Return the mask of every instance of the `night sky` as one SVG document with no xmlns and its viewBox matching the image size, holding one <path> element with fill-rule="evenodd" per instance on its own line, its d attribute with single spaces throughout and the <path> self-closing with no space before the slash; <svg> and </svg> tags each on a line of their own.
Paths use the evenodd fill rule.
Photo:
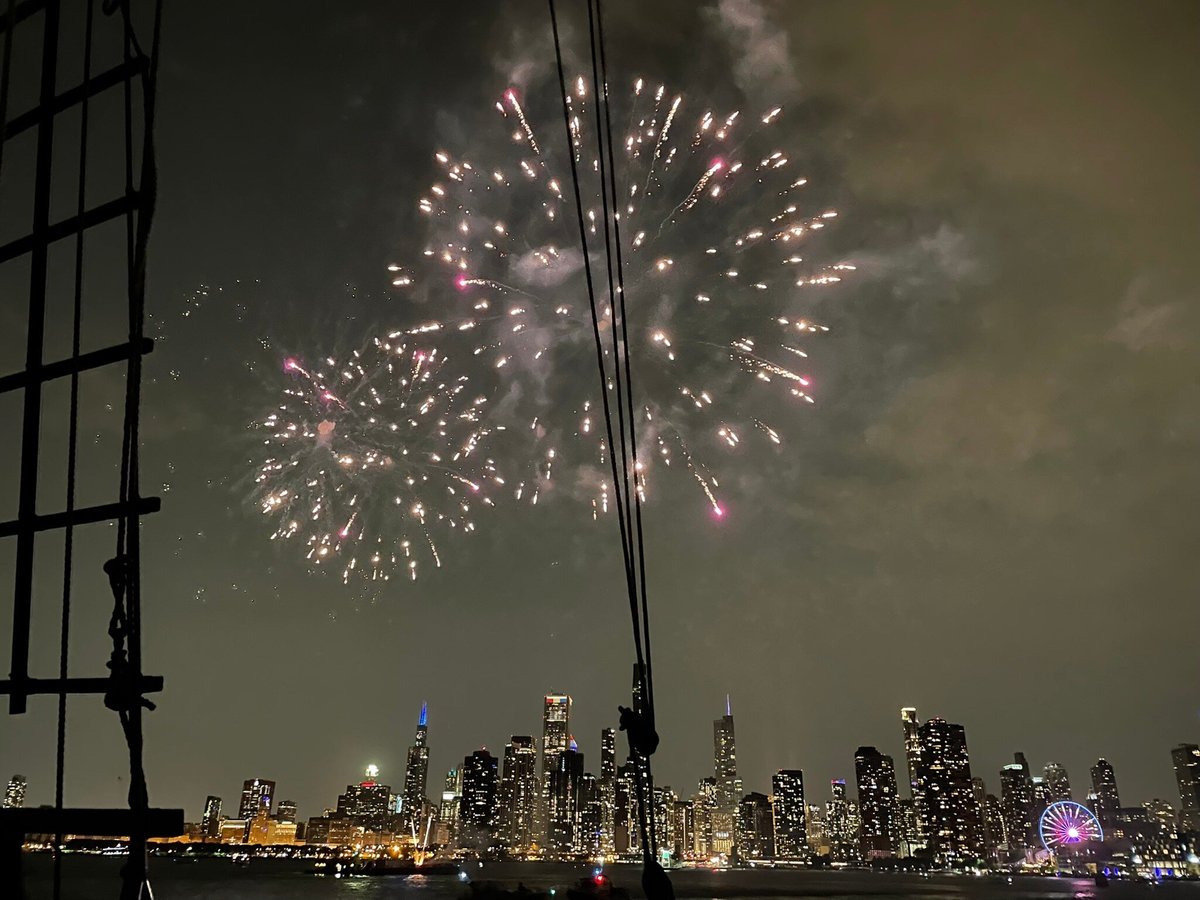
<svg viewBox="0 0 1200 900">
<path fill-rule="evenodd" d="M 819 802 L 831 777 L 853 778 L 853 750 L 874 743 L 902 762 L 900 706 L 965 724 L 974 772 L 998 792 L 998 768 L 1023 750 L 1034 767 L 1063 762 L 1081 800 L 1096 757 L 1112 760 L 1126 805 L 1160 796 L 1177 804 L 1169 748 L 1199 739 L 1200 515 L 1200 179 L 1200 7 L 1193 3 L 717 3 L 609 1 L 610 79 L 618 84 L 640 75 L 757 109 L 781 102 L 790 113 L 781 142 L 806 161 L 841 214 L 831 240 L 857 276 L 816 302 L 829 331 L 808 360 L 819 403 L 788 424 L 789 442 L 763 464 L 726 466 L 730 515 L 715 524 L 689 491 L 667 488 L 645 510 L 660 746 L 655 777 L 686 796 L 712 768 L 712 722 L 731 695 L 746 789 L 766 790 L 776 768 L 802 768 Z M 145 668 L 167 680 L 145 728 L 151 802 L 198 816 L 207 793 L 234 804 L 243 778 L 267 777 L 308 816 L 319 814 L 371 762 L 396 786 L 422 699 L 429 702 L 432 796 L 446 769 L 483 744 L 499 756 L 510 733 L 540 734 L 540 697 L 552 688 L 575 696 L 573 731 L 595 772 L 600 734 L 628 699 L 632 651 L 615 524 L 562 497 L 535 509 L 511 504 L 478 517 L 478 532 L 444 546 L 445 566 L 371 596 L 310 572 L 294 547 L 278 547 L 248 500 L 253 439 L 246 427 L 275 397 L 281 346 L 322 351 L 405 317 L 385 267 L 422 246 L 415 201 L 434 175 L 433 151 L 460 140 L 508 85 L 546 73 L 553 60 L 544 3 L 365 4 L 324 16 L 299 15 L 293 3 L 168 5 L 164 29 L 158 132 L 161 195 L 150 253 L 149 331 L 160 340 L 146 367 L 142 490 L 163 496 L 164 510 L 144 523 Z M 72 806 L 122 805 L 128 774 L 117 719 L 94 698 L 71 703 L 66 800 Z M 112 529 L 93 525 L 77 534 L 72 674 L 104 674 L 109 596 L 99 565 L 112 553 Z M 120 377 L 100 372 L 83 380 L 81 503 L 114 498 Z M 28 715 L 0 722 L 0 776 L 27 774 L 30 804 L 53 802 L 54 699 L 36 698 Z M 58 543 L 40 542 L 33 668 L 48 676 L 57 666 Z M 23 294 L 17 271 L 1 277 L 4 371 L 23 357 Z M 84 348 L 120 336 L 123 300 L 112 281 L 94 286 Z M 11 438 L 0 452 L 2 519 L 15 515 L 20 397 L 0 397 Z M 62 503 L 62 454 L 43 456 L 43 512 Z M 48 392 L 44 439 L 62 442 L 65 385 Z M 19 156 L 5 156 L 4 197 L 22 192 Z M 565 2 L 569 46 L 585 46 L 576 9 Z M 14 542 L 5 541 L 0 570 L 10 584 Z M 0 619 L 0 647 L 10 645 L 8 606 Z"/>
</svg>

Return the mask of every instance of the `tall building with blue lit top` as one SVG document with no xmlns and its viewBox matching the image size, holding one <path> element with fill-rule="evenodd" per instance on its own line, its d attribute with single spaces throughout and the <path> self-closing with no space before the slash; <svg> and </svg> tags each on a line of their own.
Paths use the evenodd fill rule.
<svg viewBox="0 0 1200 900">
<path fill-rule="evenodd" d="M 401 818 L 406 829 L 421 825 L 422 812 L 428 804 L 427 791 L 429 756 L 427 717 L 427 704 L 422 702 L 413 745 L 408 750 L 406 767 L 402 791 Z"/>
</svg>

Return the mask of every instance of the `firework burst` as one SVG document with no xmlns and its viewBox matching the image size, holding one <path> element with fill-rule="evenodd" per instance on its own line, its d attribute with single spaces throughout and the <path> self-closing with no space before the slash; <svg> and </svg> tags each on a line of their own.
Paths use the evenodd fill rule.
<svg viewBox="0 0 1200 900">
<path fill-rule="evenodd" d="M 256 472 L 254 499 L 261 513 L 274 524 L 272 539 L 297 541 L 310 564 L 340 567 L 344 582 L 356 577 L 385 581 L 398 573 L 415 580 L 422 556 L 440 567 L 439 536 L 474 531 L 472 513 L 477 504 L 491 505 L 486 489 L 504 483 L 483 449 L 493 430 L 481 423 L 486 399 L 473 390 L 466 375 L 454 376 L 447 371 L 445 356 L 435 349 L 415 348 L 403 334 L 395 333 L 374 339 L 344 359 L 324 358 L 313 364 L 291 357 L 282 364 L 286 383 L 278 406 L 258 422 L 265 451 Z"/>
<path fill-rule="evenodd" d="M 854 266 L 822 256 L 817 239 L 838 213 L 805 201 L 806 180 L 792 155 L 772 143 L 783 110 L 777 107 L 752 116 L 692 106 L 683 96 L 637 82 L 625 98 L 613 98 L 617 220 L 624 267 L 626 323 L 614 314 L 606 265 L 594 108 L 584 79 L 575 80 L 568 95 L 572 146 L 581 174 L 588 236 L 611 390 L 615 339 L 628 334 L 639 436 L 637 488 L 644 497 L 652 467 L 684 469 L 716 516 L 724 515 L 714 461 L 718 454 L 738 455 L 747 439 L 782 444 L 782 429 L 769 421 L 814 401 L 803 365 L 809 340 L 827 329 L 812 318 L 812 291 L 837 284 Z M 432 301 L 443 314 L 408 328 L 410 334 L 434 332 L 463 342 L 494 386 L 513 435 L 526 434 L 530 442 L 518 451 L 531 467 L 513 486 L 516 496 L 535 502 L 563 468 L 575 472 L 571 483 L 585 485 L 595 514 L 608 510 L 611 485 L 605 475 L 607 449 L 595 368 L 592 329 L 565 141 L 552 140 L 561 99 L 552 89 L 536 99 L 509 88 L 495 104 L 502 140 L 489 140 L 486 160 L 441 149 L 435 156 L 442 174 L 418 202 L 431 227 L 423 258 L 414 265 L 391 267 L 395 289 Z"/>
</svg>

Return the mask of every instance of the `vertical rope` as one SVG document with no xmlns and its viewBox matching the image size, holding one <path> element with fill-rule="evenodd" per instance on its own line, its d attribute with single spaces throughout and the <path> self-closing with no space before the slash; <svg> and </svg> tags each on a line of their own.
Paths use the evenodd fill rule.
<svg viewBox="0 0 1200 900">
<path fill-rule="evenodd" d="M 58 695 L 55 789 L 55 806 L 59 811 L 63 808 L 64 796 L 67 696 L 65 684 L 69 669 L 69 647 L 74 528 L 71 515 L 75 507 L 78 431 L 79 372 L 73 368 L 70 380 L 69 423 L 66 501 L 67 522 L 64 533 L 63 579 L 61 609 L 59 663 L 59 677 L 64 684 Z M 84 241 L 85 229 L 77 230 L 75 241 L 72 352 L 72 360 L 78 359 L 81 346 L 81 327 Z M 89 97 L 85 89 L 81 110 L 77 203 L 77 214 L 81 219 L 85 211 L 89 112 Z M 90 81 L 94 27 L 94 0 L 88 0 L 86 10 L 83 79 L 85 85 Z M 56 833 L 53 881 L 53 895 L 56 900 L 61 897 L 61 833 Z"/>
<path fill-rule="evenodd" d="M 128 748 L 130 769 L 129 806 L 136 816 L 129 857 L 123 876 L 122 900 L 136 900 L 148 889 L 145 823 L 148 795 L 144 771 L 142 717 L 143 708 L 154 708 L 141 694 L 140 537 L 138 528 L 139 418 L 142 358 L 139 353 L 130 357 L 127 373 L 121 473 L 121 499 L 128 511 L 118 523 L 117 556 L 111 561 L 109 575 L 114 595 L 114 608 L 109 630 L 113 639 L 112 672 L 122 671 L 126 682 L 123 691 L 114 700 Z M 135 219 L 133 208 L 126 217 L 126 256 L 129 299 L 129 335 L 131 343 L 140 343 L 144 332 L 146 253 L 155 207 L 157 176 L 153 138 L 156 76 L 161 33 L 162 0 L 155 3 L 151 55 L 148 59 L 136 38 L 128 0 L 105 0 L 105 12 L 120 11 L 123 23 L 123 51 L 126 64 L 135 59 L 144 65 L 140 71 L 143 111 L 143 122 L 139 187 L 141 208 Z M 127 196 L 134 196 L 134 157 L 132 77 L 124 83 L 125 165 Z"/>
<path fill-rule="evenodd" d="M 0 66 L 0 177 L 3 172 L 3 154 L 5 139 L 3 128 L 7 123 L 7 114 L 10 84 L 13 33 L 15 29 L 15 0 L 8 0 L 7 7 L 8 27 L 5 32 L 4 41 L 4 55 L 3 62 Z M 2 185 L 2 176 L 0 178 L 0 185 Z"/>
</svg>

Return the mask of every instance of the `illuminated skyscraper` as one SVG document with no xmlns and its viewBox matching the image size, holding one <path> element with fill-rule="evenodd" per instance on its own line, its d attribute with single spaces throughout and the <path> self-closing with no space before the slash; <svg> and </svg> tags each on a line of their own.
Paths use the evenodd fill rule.
<svg viewBox="0 0 1200 900">
<path fill-rule="evenodd" d="M 985 793 L 983 807 L 984 847 L 990 856 L 995 857 L 1000 847 L 1007 847 L 1007 833 L 1005 828 L 1001 802 L 997 796 L 991 793 Z"/>
<path fill-rule="evenodd" d="M 455 838 L 460 818 L 460 810 L 462 787 L 462 770 L 458 768 L 453 768 L 448 771 L 445 780 L 438 811 L 439 832 L 442 836 L 443 843 L 452 843 Z"/>
<path fill-rule="evenodd" d="M 1071 788 L 1068 774 L 1064 766 L 1055 762 L 1047 762 L 1044 768 L 1044 780 L 1050 802 L 1064 801 L 1071 800 Z"/>
<path fill-rule="evenodd" d="M 551 852 L 558 855 L 568 855 L 574 852 L 576 820 L 579 807 L 579 789 L 584 769 L 584 758 L 573 738 L 569 738 L 568 748 L 554 756 L 555 768 L 551 773 L 548 814 L 550 839 L 548 846 Z"/>
<path fill-rule="evenodd" d="M 736 847 L 738 857 L 744 862 L 774 859 L 774 843 L 771 805 L 768 796 L 752 791 L 740 800 L 738 808 L 738 823 Z"/>
<path fill-rule="evenodd" d="M 640 848 L 640 839 L 639 816 L 634 764 L 630 761 L 618 767 L 614 793 L 614 849 L 617 854 L 635 854 Z"/>
<path fill-rule="evenodd" d="M 276 813 L 274 817 L 275 821 L 282 823 L 296 823 L 298 810 L 296 802 L 291 800 L 280 800 L 277 805 Z"/>
<path fill-rule="evenodd" d="M 1179 816 L 1180 829 L 1185 832 L 1200 833 L 1200 746 L 1186 743 L 1177 745 L 1172 751 L 1172 757 L 1176 779 L 1181 801 Z"/>
<path fill-rule="evenodd" d="M 596 858 L 603 854 L 603 812 L 604 802 L 599 780 L 592 773 L 584 772 L 579 781 L 577 796 L 577 811 L 574 841 L 574 849 L 577 854 L 585 854 L 590 858 Z"/>
<path fill-rule="evenodd" d="M 600 852 L 606 856 L 611 856 L 615 849 L 615 819 L 617 766 L 616 765 L 616 737 L 614 729 L 606 728 L 601 731 L 601 750 L 600 775 L 597 786 L 600 797 Z"/>
<path fill-rule="evenodd" d="M 616 778 L 616 739 L 615 730 L 611 728 L 604 728 L 601 733 L 601 746 L 600 769 L 599 777 L 601 781 L 610 781 Z"/>
<path fill-rule="evenodd" d="M 695 819 L 696 841 L 696 852 L 699 858 L 707 860 L 716 852 L 712 848 L 713 833 L 712 826 L 712 813 L 715 806 L 715 778 L 710 776 L 699 781 L 696 792 L 693 797 L 693 814 Z"/>
<path fill-rule="evenodd" d="M 1014 763 L 1004 766 L 1001 771 L 1001 806 L 1004 819 L 1009 851 L 1015 853 L 1023 853 L 1033 838 L 1033 817 L 1035 806 L 1032 778 L 1024 754 L 1019 752 L 1014 754 Z"/>
<path fill-rule="evenodd" d="M 462 770 L 462 794 L 460 810 L 460 846 L 471 846 L 480 851 L 489 850 L 498 822 L 498 780 L 497 775 L 498 761 L 485 749 L 480 749 L 464 759 Z"/>
<path fill-rule="evenodd" d="M 9 808 L 16 809 L 23 808 L 25 799 L 27 784 L 26 777 L 17 773 L 11 777 L 8 783 L 3 801 L 2 808 Z"/>
<path fill-rule="evenodd" d="M 427 704 L 422 702 L 419 718 L 413 745 L 408 749 L 400 812 L 402 821 L 406 830 L 419 825 L 423 812 L 428 803 L 427 788 L 429 757 L 429 748 L 427 740 Z"/>
<path fill-rule="evenodd" d="M 825 829 L 829 844 L 829 855 L 832 862 L 848 863 L 857 861 L 859 857 L 857 831 L 852 820 L 858 815 L 852 816 L 847 795 L 845 779 L 833 779 L 830 784 L 832 797 L 826 802 L 825 817 Z"/>
<path fill-rule="evenodd" d="M 830 843 L 825 820 L 825 811 L 820 803 L 809 803 L 807 807 L 806 826 L 806 834 L 809 848 L 816 856 L 828 856 L 830 849 Z"/>
<path fill-rule="evenodd" d="M 697 858 L 697 843 L 695 823 L 694 802 L 690 800 L 677 799 L 674 805 L 672 829 L 673 838 L 672 853 L 673 858 L 678 859 L 689 860 Z"/>
<path fill-rule="evenodd" d="M 920 787 L 917 774 L 920 761 L 919 719 L 915 708 L 907 707 L 901 709 L 901 715 L 910 795 L 914 803 L 918 821 L 922 835 L 924 830 L 923 808 L 920 792 Z"/>
<path fill-rule="evenodd" d="M 500 785 L 500 838 L 504 847 L 511 853 L 520 854 L 528 853 L 536 842 L 535 823 L 538 796 L 537 781 L 537 754 L 532 736 L 513 735 L 505 748 Z"/>
<path fill-rule="evenodd" d="M 714 769 L 715 787 L 714 804 L 711 815 L 712 842 L 714 852 L 726 853 L 733 849 L 736 836 L 739 803 L 743 795 L 743 784 L 737 773 L 735 730 L 730 701 L 727 695 L 725 716 L 714 720 Z"/>
<path fill-rule="evenodd" d="M 772 819 L 775 857 L 784 860 L 797 860 L 807 858 L 807 840 L 805 818 L 805 801 L 803 772 L 799 770 L 779 770 L 772 778 Z"/>
<path fill-rule="evenodd" d="M 670 787 L 663 787 L 655 786 L 653 794 L 653 810 L 656 834 L 655 835 L 659 851 L 671 851 L 675 843 L 675 818 L 674 813 L 675 805 L 678 801 L 678 797 Z"/>
<path fill-rule="evenodd" d="M 895 855 L 898 843 L 898 821 L 897 790 L 893 757 L 880 753 L 874 746 L 864 746 L 857 749 L 855 756 L 855 771 L 861 824 L 859 834 L 860 847 L 863 858 L 867 860 Z"/>
<path fill-rule="evenodd" d="M 239 806 L 238 819 L 252 820 L 265 809 L 266 815 L 270 815 L 275 788 L 275 782 L 263 779 L 251 779 L 244 782 Z"/>
<path fill-rule="evenodd" d="M 379 772 L 378 767 L 372 765 L 367 767 L 364 780 L 357 784 L 348 785 L 345 792 L 338 797 L 336 817 L 350 820 L 354 825 L 375 832 L 389 831 L 393 813 L 389 802 L 391 797 L 391 786 L 377 781 Z"/>
<path fill-rule="evenodd" d="M 544 697 L 541 784 L 537 831 L 542 846 L 550 846 L 550 830 L 551 776 L 557 769 L 557 756 L 568 748 L 570 714 L 572 702 L 570 695 L 552 692 Z"/>
<path fill-rule="evenodd" d="M 222 805 L 222 798 L 210 795 L 206 799 L 201 820 L 201 833 L 205 840 L 216 840 L 219 836 Z"/>
<path fill-rule="evenodd" d="M 898 804 L 898 840 L 897 853 L 903 857 L 913 857 L 925 846 L 923 841 L 920 821 L 915 802 L 910 798 L 902 798 Z"/>
<path fill-rule="evenodd" d="M 1120 806 L 1119 793 L 1113 767 L 1106 759 L 1100 757 L 1090 770 L 1093 791 L 1095 795 L 1094 812 L 1100 822 L 1102 829 L 1106 832 L 1117 825 Z"/>
<path fill-rule="evenodd" d="M 969 858 L 980 855 L 982 848 L 982 832 L 974 797 L 968 752 L 964 727 L 935 717 L 919 726 L 920 754 L 918 781 L 921 795 L 924 799 L 927 828 L 925 835 L 927 845 L 941 860 Z"/>
</svg>

